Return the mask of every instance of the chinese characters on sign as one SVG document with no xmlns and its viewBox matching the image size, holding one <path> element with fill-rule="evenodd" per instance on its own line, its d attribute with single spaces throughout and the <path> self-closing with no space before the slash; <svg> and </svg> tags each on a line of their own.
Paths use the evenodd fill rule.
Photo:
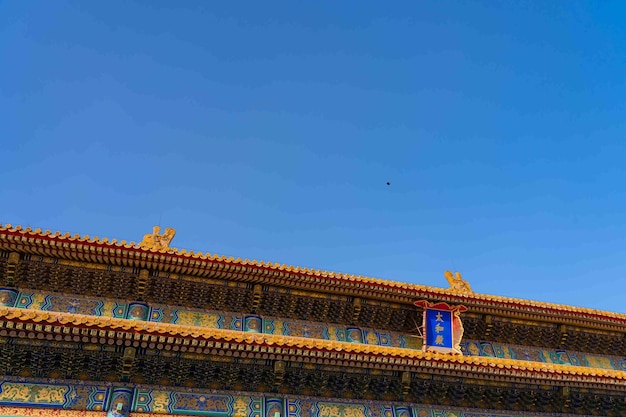
<svg viewBox="0 0 626 417">
<path fill-rule="evenodd" d="M 444 353 L 450 353 L 461 354 L 460 344 L 463 332 L 463 327 L 460 317 L 460 313 L 467 310 L 463 305 L 451 306 L 446 303 L 432 303 L 425 300 L 415 302 L 416 305 L 424 308 L 423 321 L 424 338 L 423 350 Z"/>
<path fill-rule="evenodd" d="M 426 345 L 435 346 L 451 349 L 453 347 L 452 334 L 452 311 L 447 311 L 432 309 L 425 310 L 426 318 Z"/>
</svg>

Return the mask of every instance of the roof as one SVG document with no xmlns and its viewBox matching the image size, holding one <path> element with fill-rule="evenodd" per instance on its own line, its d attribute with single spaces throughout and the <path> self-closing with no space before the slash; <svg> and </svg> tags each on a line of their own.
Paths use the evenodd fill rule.
<svg viewBox="0 0 626 417">
<path fill-rule="evenodd" d="M 162 348 L 187 351 L 187 347 L 198 346 L 199 352 L 222 351 L 222 353 L 240 351 L 243 357 L 273 358 L 284 357 L 293 360 L 304 357 L 314 362 L 353 366 L 358 363 L 390 370 L 440 369 L 447 374 L 461 374 L 467 377 L 489 374 L 492 379 L 498 376 L 550 381 L 576 382 L 601 386 L 612 385 L 618 389 L 623 389 L 626 378 L 626 371 L 613 370 L 489 357 L 453 355 L 409 349 L 259 333 L 249 333 L 240 331 L 153 322 L 135 321 L 125 319 L 33 310 L 9 307 L 0 307 L 0 320 L 13 323 L 10 328 L 16 333 L 23 333 L 22 337 L 36 338 L 35 332 L 43 332 L 54 336 L 59 340 L 80 340 L 82 335 L 99 335 L 101 342 L 105 339 L 118 340 L 158 340 Z M 73 332 L 63 331 L 68 328 L 81 329 Z"/>
<path fill-rule="evenodd" d="M 203 277 L 218 272 L 233 279 L 252 282 L 270 283 L 281 286 L 302 288 L 331 293 L 349 293 L 359 296 L 409 303 L 424 297 L 436 298 L 445 301 L 470 305 L 478 305 L 486 309 L 492 308 L 511 311 L 518 317 L 532 319 L 549 316 L 567 317 L 582 324 L 591 320 L 621 331 L 626 323 L 626 315 L 607 311 L 492 295 L 456 292 L 452 290 L 343 273 L 312 269 L 264 261 L 244 259 L 167 247 L 160 248 L 148 247 L 137 242 L 66 233 L 5 224 L 0 224 L 0 249 L 95 263 L 145 268 Z"/>
</svg>

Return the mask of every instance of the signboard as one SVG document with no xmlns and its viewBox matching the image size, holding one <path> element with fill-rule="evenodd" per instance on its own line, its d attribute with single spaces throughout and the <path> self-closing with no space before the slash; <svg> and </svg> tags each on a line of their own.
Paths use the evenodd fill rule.
<svg viewBox="0 0 626 417">
<path fill-rule="evenodd" d="M 433 309 L 425 309 L 425 317 L 426 323 L 425 330 L 425 344 L 429 346 L 433 346 L 452 349 L 453 345 L 452 334 L 452 329 L 453 325 L 452 320 L 452 312 L 443 310 Z"/>
<path fill-rule="evenodd" d="M 460 313 L 467 310 L 466 306 L 459 305 L 455 306 L 451 306 L 446 303 L 432 303 L 424 300 L 413 303 L 416 305 L 424 308 L 423 320 L 424 338 L 423 350 L 444 353 L 462 354 L 460 344 L 463 333 L 463 327 L 460 317 Z"/>
</svg>

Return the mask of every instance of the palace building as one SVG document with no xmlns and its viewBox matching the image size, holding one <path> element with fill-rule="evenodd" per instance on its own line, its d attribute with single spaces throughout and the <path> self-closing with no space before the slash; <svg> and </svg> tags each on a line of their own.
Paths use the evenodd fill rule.
<svg viewBox="0 0 626 417">
<path fill-rule="evenodd" d="M 241 417 L 455 417 L 626 416 L 626 315 L 601 311 L 476 293 L 459 273 L 444 273 L 450 288 L 438 288 L 182 250 L 169 247 L 175 231 L 156 228 L 139 243 L 0 225 L 0 416 L 151 417 L 174 415 Z"/>
</svg>

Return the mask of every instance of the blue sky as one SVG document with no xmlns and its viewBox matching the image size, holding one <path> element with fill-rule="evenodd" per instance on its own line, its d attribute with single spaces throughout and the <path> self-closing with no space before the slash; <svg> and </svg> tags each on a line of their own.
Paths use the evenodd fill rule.
<svg viewBox="0 0 626 417">
<path fill-rule="evenodd" d="M 254 2 L 156 1 L 90 2 L 84 1 L 0 1 L 0 174 L 0 222 L 137 241 L 156 224 L 176 228 L 175 247 L 445 287 L 444 269 L 459 270 L 477 292 L 570 304 L 626 313 L 626 216 L 625 212 L 626 148 L 626 5 L 621 1 L 515 2 L 332 2 Z"/>
</svg>

